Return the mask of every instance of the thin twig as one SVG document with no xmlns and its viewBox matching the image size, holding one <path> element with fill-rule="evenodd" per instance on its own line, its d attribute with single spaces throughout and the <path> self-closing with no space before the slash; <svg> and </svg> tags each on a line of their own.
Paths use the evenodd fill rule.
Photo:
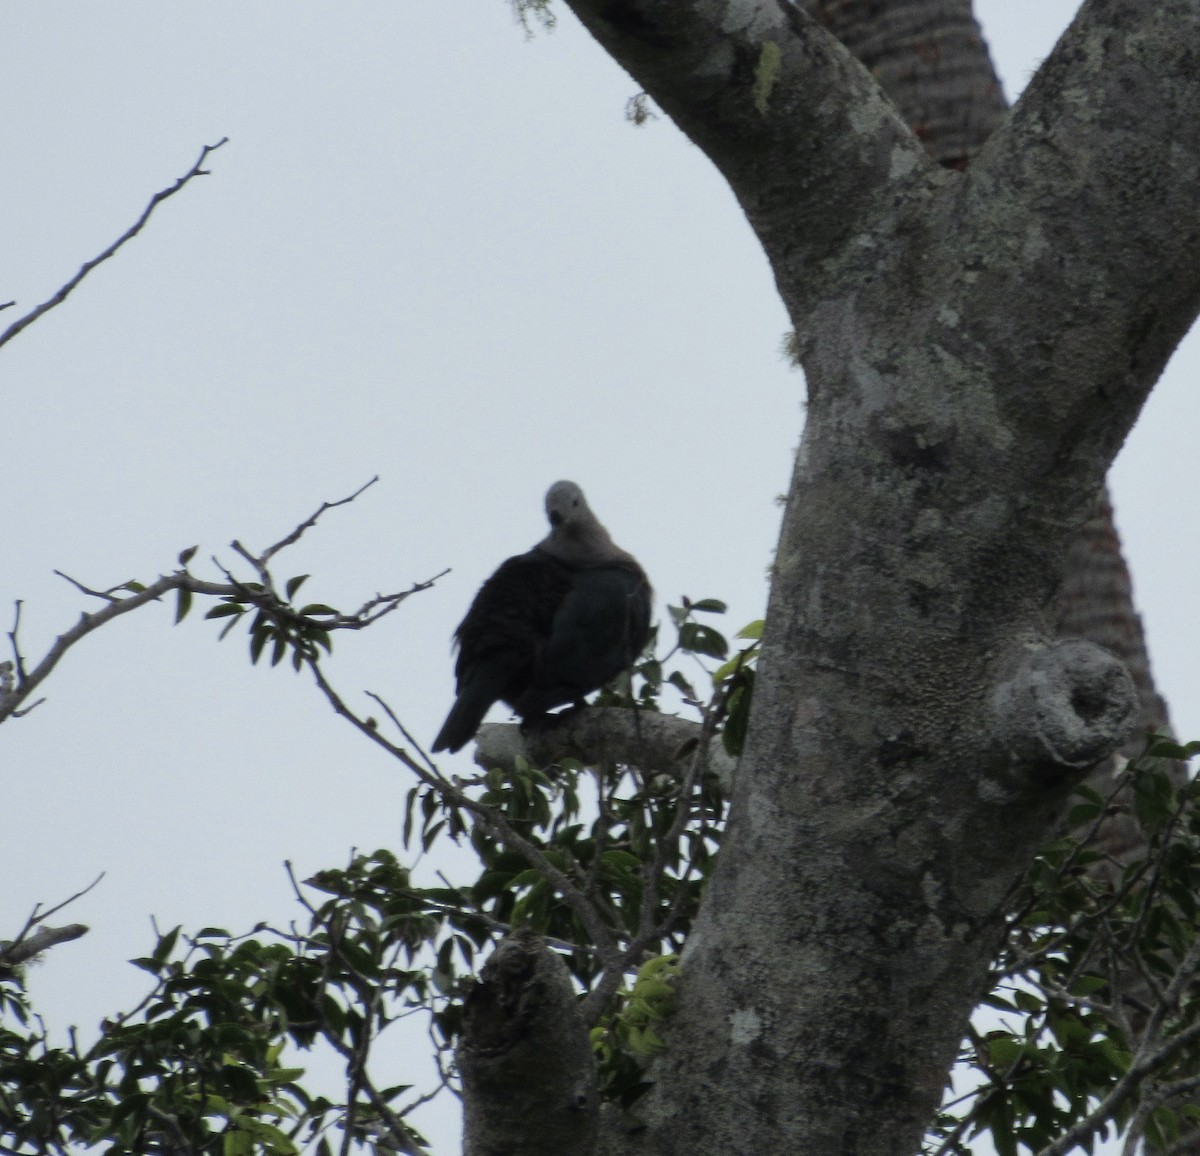
<svg viewBox="0 0 1200 1156">
<path fill-rule="evenodd" d="M 214 145 L 204 146 L 196 163 L 171 186 L 156 193 L 136 222 L 103 252 L 83 265 L 74 277 L 61 286 L 54 295 L 17 320 L 0 335 L 0 347 L 47 312 L 62 303 L 93 269 L 113 256 L 117 251 L 142 230 L 159 204 L 180 191 L 195 178 L 209 173 L 203 166 L 209 155 L 224 145 L 228 138 L 224 137 Z"/>
<path fill-rule="evenodd" d="M 379 481 L 379 476 L 375 475 L 366 483 L 348 497 L 330 502 L 323 502 L 320 508 L 304 522 L 299 525 L 287 536 L 265 550 L 260 557 L 261 562 L 265 565 L 280 551 L 298 541 L 307 529 L 314 527 L 319 519 L 326 511 L 352 502 L 367 489 Z"/>
<path fill-rule="evenodd" d="M 113 619 L 159 599 L 173 589 L 186 588 L 192 592 L 220 596 L 232 593 L 230 586 L 197 580 L 185 572 L 181 571 L 160 578 L 139 592 L 111 601 L 101 609 L 91 614 L 84 613 L 74 627 L 59 635 L 41 662 L 21 679 L 15 689 L 0 702 L 0 724 L 11 716 L 19 716 L 18 708 L 55 668 L 70 648 L 84 637 Z"/>
<path fill-rule="evenodd" d="M 71 576 L 55 568 L 52 572 L 72 585 L 82 593 L 88 596 L 98 598 L 110 602 L 117 602 L 122 601 L 117 592 L 130 590 L 131 582 L 127 582 L 103 591 L 90 588 Z"/>
<path fill-rule="evenodd" d="M 585 929 L 606 959 L 620 958 L 620 950 L 611 928 L 601 920 L 591 900 L 531 842 L 519 834 L 498 811 L 473 799 L 439 773 L 432 772 L 415 760 L 406 750 L 387 739 L 378 728 L 352 711 L 325 677 L 317 660 L 307 655 L 305 660 L 314 678 L 335 712 L 414 773 L 429 787 L 473 816 L 492 836 L 516 852 L 542 875 L 579 917 Z"/>
<path fill-rule="evenodd" d="M 13 652 L 15 667 L 18 683 L 24 680 L 25 676 L 24 660 L 19 645 L 19 630 L 23 603 L 22 599 L 16 599 L 15 604 L 13 625 L 8 635 Z"/>
</svg>

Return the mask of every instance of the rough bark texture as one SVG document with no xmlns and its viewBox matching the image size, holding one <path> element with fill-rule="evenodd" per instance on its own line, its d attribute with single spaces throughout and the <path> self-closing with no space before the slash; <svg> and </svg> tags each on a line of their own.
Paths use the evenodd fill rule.
<svg viewBox="0 0 1200 1156">
<path fill-rule="evenodd" d="M 519 756 L 535 766 L 545 767 L 565 757 L 583 758 L 593 765 L 635 764 L 646 776 L 662 774 L 678 779 L 685 775 L 695 756 L 700 727 L 692 721 L 672 716 L 640 713 L 618 708 L 594 708 L 565 715 L 556 726 L 522 732 L 516 724 L 483 724 L 476 739 L 475 761 L 484 769 L 514 770 Z M 717 739 L 710 741 L 706 766 L 717 775 L 724 791 L 731 789 L 736 762 Z"/>
<path fill-rule="evenodd" d="M 1092 644 L 1053 641 L 1055 622 L 1124 656 L 1143 693 L 1142 724 L 1164 722 L 1110 519 L 1094 517 L 1106 469 L 1200 300 L 1200 91 L 1194 83 L 1200 0 L 1089 2 L 1009 116 L 966 0 L 567 0 L 581 20 L 725 175 L 763 245 L 795 327 L 811 399 L 779 545 L 753 715 L 721 858 L 684 955 L 680 1004 L 634 1131 L 602 1124 L 602 1150 L 614 1153 L 899 1153 L 917 1150 L 996 944 L 1004 895 L 1059 819 L 1070 787 L 1132 734 L 1137 712 L 1128 674 Z"/>
<path fill-rule="evenodd" d="M 684 957 L 681 1006 L 643 1108 L 645 1131 L 612 1144 L 643 1152 L 900 1152 L 917 1148 L 995 945 L 1002 896 L 1056 820 L 1082 758 L 1099 758 L 1123 741 L 1130 718 L 1127 681 L 1084 652 L 1065 654 L 1047 641 L 1068 543 L 1090 516 L 1106 470 L 1162 366 L 1196 314 L 1200 249 L 1200 100 L 1193 80 L 1200 11 L 1195 3 L 1089 3 L 1021 101 L 961 175 L 934 164 L 865 70 L 804 10 L 767 0 L 573 0 L 582 21 L 724 173 L 762 242 L 797 330 L 810 389 L 809 414 L 781 536 L 753 717 L 721 859 Z M 1022 744 L 998 703 L 1023 701 L 1056 740 Z M 844 5 L 822 5 L 829 27 Z"/>
<path fill-rule="evenodd" d="M 961 169 L 974 157 L 1005 116 L 1007 104 L 969 0 L 804 0 L 804 7 L 836 36 L 872 73 L 931 156 L 945 167 Z M 1169 728 L 1168 710 L 1153 681 L 1143 627 L 1133 603 L 1131 582 L 1115 527 L 1113 507 L 1105 487 L 1095 513 L 1075 539 L 1067 560 L 1059 601 L 1056 633 L 1062 637 L 1080 637 L 1104 646 L 1122 659 L 1134 679 L 1142 703 L 1137 729 L 1125 752 L 1131 756 L 1141 749 L 1144 733 Z"/>
<path fill-rule="evenodd" d="M 464 1089 L 464 1153 L 468 1156 L 588 1156 L 595 1148 L 599 1105 L 594 1057 L 570 976 L 563 962 L 532 932 L 517 932 L 502 941 L 483 968 L 481 979 L 465 1002 L 463 1033 L 456 1055 Z"/>
<path fill-rule="evenodd" d="M 1146 733 L 1170 728 L 1167 705 L 1154 684 L 1142 622 L 1134 607 L 1132 585 L 1114 523 L 1112 505 L 1105 490 L 1095 513 L 1073 541 L 1057 605 L 1057 630 L 1062 637 L 1081 637 L 1097 643 L 1123 659 L 1138 689 L 1140 704 L 1137 731 L 1124 753 L 1131 757 L 1141 751 Z"/>
<path fill-rule="evenodd" d="M 802 5 L 860 60 L 887 94 L 933 158 L 946 167 L 963 168 L 1003 118 L 1007 106 L 969 0 L 806 0 Z"/>
</svg>

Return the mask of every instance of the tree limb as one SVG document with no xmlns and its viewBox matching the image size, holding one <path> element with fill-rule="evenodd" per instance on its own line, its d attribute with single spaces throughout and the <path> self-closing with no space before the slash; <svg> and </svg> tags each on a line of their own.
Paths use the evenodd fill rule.
<svg viewBox="0 0 1200 1156">
<path fill-rule="evenodd" d="M 876 228 L 880 190 L 924 186 L 937 176 L 935 166 L 870 75 L 834 36 L 801 8 L 784 0 L 568 0 L 571 9 L 600 43 L 704 151 L 730 183 L 780 278 L 786 266 L 791 287 L 799 288 L 803 274 L 823 261 L 840 259 L 846 247 L 859 251 L 859 236 Z"/>
<path fill-rule="evenodd" d="M 12 968 L 25 962 L 53 946 L 80 938 L 88 932 L 89 928 L 82 924 L 71 924 L 56 928 L 45 926 L 24 940 L 7 945 L 0 945 L 0 969 Z"/>
<path fill-rule="evenodd" d="M 498 768 L 513 773 L 518 757 L 537 767 L 546 767 L 565 757 L 574 757 L 590 765 L 609 763 L 637 766 L 645 776 L 664 775 L 682 779 L 690 765 L 703 729 L 701 724 L 683 718 L 643 711 L 636 712 L 623 708 L 590 707 L 582 711 L 564 713 L 548 725 L 522 730 L 517 724 L 486 723 L 481 726 L 476 739 L 475 762 L 484 769 Z M 737 762 L 724 750 L 719 738 L 708 742 L 708 768 L 716 773 L 724 791 L 730 788 Z"/>
<path fill-rule="evenodd" d="M 138 220 L 104 251 L 83 265 L 75 276 L 61 286 L 54 295 L 11 324 L 0 336 L 0 348 L 44 314 L 64 301 L 92 270 L 113 256 L 130 240 L 142 230 L 159 204 L 179 192 L 195 178 L 209 174 L 203 166 L 209 156 L 227 142 L 228 138 L 223 137 L 214 145 L 204 146 L 195 164 L 171 186 L 160 191 L 153 196 Z"/>
<path fill-rule="evenodd" d="M 17 644 L 22 602 L 17 603 L 15 622 L 9 634 L 15 661 L 0 664 L 0 724 L 10 717 L 19 717 L 33 707 L 19 709 L 37 687 L 46 680 L 68 651 L 86 636 L 114 619 L 161 599 L 173 590 L 223 599 L 227 603 L 254 605 L 278 622 L 294 627 L 316 627 L 325 632 L 362 629 L 390 613 L 410 596 L 428 588 L 447 571 L 425 581 L 414 583 L 408 590 L 372 598 L 350 615 L 327 608 L 316 608 L 309 615 L 302 614 L 277 592 L 267 562 L 279 551 L 297 541 L 307 528 L 311 528 L 325 511 L 351 502 L 373 483 L 375 478 L 347 498 L 325 503 L 303 523 L 261 555 L 254 554 L 235 542 L 234 547 L 253 567 L 260 581 L 260 588 L 239 580 L 223 567 L 224 583 L 199 579 L 186 568 L 195 548 L 180 553 L 181 568 L 146 585 L 131 581 L 106 590 L 93 589 L 60 571 L 54 571 L 83 593 L 106 603 L 99 611 L 82 614 L 76 625 L 58 636 L 42 660 L 29 670 Z"/>
</svg>

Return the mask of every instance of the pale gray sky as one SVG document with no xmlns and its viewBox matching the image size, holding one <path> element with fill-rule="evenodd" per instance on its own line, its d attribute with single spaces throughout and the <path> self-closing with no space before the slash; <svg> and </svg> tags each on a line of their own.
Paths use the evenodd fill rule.
<svg viewBox="0 0 1200 1156">
<path fill-rule="evenodd" d="M 558 32 L 526 42 L 503 0 L 459 6 L 377 0 L 339 3 L 116 0 L 91 5 L 8 4 L 0 44 L 0 299 L 34 305 L 130 224 L 152 194 L 189 168 L 203 145 L 229 135 L 208 176 L 163 207 L 144 235 L 0 354 L 7 501 L 0 505 L 0 628 L 8 631 L 12 599 L 24 598 L 23 649 L 34 659 L 86 606 L 53 568 L 98 587 L 157 575 L 192 543 L 231 562 L 230 538 L 261 546 L 378 472 L 382 481 L 352 507 L 335 512 L 280 564 L 282 574 L 312 573 L 310 595 L 347 606 L 453 566 L 453 572 L 371 632 L 341 639 L 331 672 L 343 691 L 378 690 L 427 742 L 451 700 L 450 635 L 483 576 L 542 535 L 541 493 L 559 476 L 578 480 L 618 541 L 641 558 L 663 601 L 714 595 L 730 602 L 730 630 L 761 613 L 782 492 L 802 423 L 803 382 L 778 352 L 787 322 L 757 244 L 709 162 L 663 118 L 635 131 L 622 117 L 635 86 L 562 11 Z M 5 801 L 0 934 L 19 925 L 35 901 L 55 902 L 106 870 L 105 882 L 70 913 L 93 932 L 53 952 L 30 983 L 51 1023 L 89 1028 L 143 991 L 143 975 L 123 962 L 150 946 L 150 923 L 240 927 L 293 914 L 281 861 L 292 857 L 301 873 L 343 861 L 350 847 L 398 846 L 406 775 L 341 725 L 303 677 L 248 665 L 243 640 L 216 643 L 216 627 L 154 608 L 107 628 L 73 651 L 47 688 L 50 701 L 0 735 Z M 1116 502 L 1158 675 L 1183 737 L 1200 737 L 1196 692 L 1200 629 L 1190 593 L 1200 551 L 1186 478 L 1197 429 L 1195 341 L 1178 354 L 1114 471 Z M 1073 0 L 979 0 L 978 9 L 1011 96 L 1019 91 L 1077 7 Z M 452 1124 L 425 1118 L 444 1155 L 458 1150 Z"/>
</svg>

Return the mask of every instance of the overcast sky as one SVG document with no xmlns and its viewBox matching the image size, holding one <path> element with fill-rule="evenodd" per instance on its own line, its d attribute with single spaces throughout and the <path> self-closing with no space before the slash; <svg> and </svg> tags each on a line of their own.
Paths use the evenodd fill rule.
<svg viewBox="0 0 1200 1156">
<path fill-rule="evenodd" d="M 637 88 L 562 10 L 558 31 L 526 40 L 503 0 L 452 6 L 411 0 L 110 2 L 95 5 L 6 4 L 0 49 L 0 299 L 32 307 L 131 224 L 152 194 L 188 169 L 204 145 L 229 136 L 206 177 L 163 206 L 145 233 L 0 354 L 6 500 L 0 503 L 0 630 L 10 629 L 12 600 L 23 599 L 22 644 L 32 661 L 88 606 L 53 570 L 99 588 L 169 570 L 184 546 L 232 563 L 231 538 L 261 548 L 377 473 L 382 481 L 279 559 L 280 574 L 312 573 L 306 593 L 347 608 L 452 567 L 451 573 L 373 630 L 340 640 L 330 673 L 346 694 L 377 690 L 426 743 L 434 736 L 453 695 L 449 637 L 482 578 L 543 535 L 542 492 L 560 476 L 578 481 L 618 542 L 641 558 L 663 603 L 683 595 L 726 599 L 731 631 L 762 612 L 782 493 L 802 424 L 803 378 L 779 356 L 787 321 L 757 243 L 711 165 L 664 118 L 634 130 L 622 110 Z M 54 1025 L 93 1025 L 141 996 L 145 976 L 123 962 L 151 946 L 150 923 L 240 927 L 293 915 L 282 860 L 292 858 L 302 874 L 344 861 L 350 848 L 398 847 L 406 775 L 339 722 L 303 676 L 249 665 L 241 638 L 220 644 L 200 615 L 175 628 L 165 606 L 119 621 L 75 648 L 47 687 L 48 702 L 3 730 L 0 937 L 13 934 L 35 901 L 56 902 L 107 871 L 105 881 L 69 914 L 93 929 L 84 940 L 57 948 L 30 979 L 35 1000 Z M 1197 423 L 1195 341 L 1179 351 L 1113 471 L 1114 497 L 1158 678 L 1183 738 L 1200 737 L 1194 580 L 1199 553 L 1190 487 Z M 1075 11 L 1075 0 L 976 0 L 1010 98 L 1015 97 Z M 436 1114 L 422 1118 L 443 1156 L 458 1151 L 454 1126 Z"/>
</svg>

